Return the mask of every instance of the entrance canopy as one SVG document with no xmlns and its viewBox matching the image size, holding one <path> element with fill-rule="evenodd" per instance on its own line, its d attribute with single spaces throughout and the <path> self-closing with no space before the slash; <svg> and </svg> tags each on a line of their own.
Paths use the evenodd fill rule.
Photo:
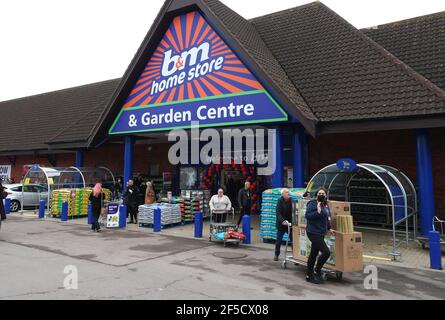
<svg viewBox="0 0 445 320">
<path fill-rule="evenodd" d="M 340 169 L 336 164 L 332 164 L 319 171 L 311 180 L 308 186 L 308 190 L 313 198 L 318 187 L 325 187 L 328 191 L 328 197 L 332 200 L 351 202 L 352 205 L 385 206 L 391 206 L 392 210 L 392 224 L 396 225 L 411 216 L 417 213 L 417 205 L 416 192 L 412 183 L 405 174 L 394 168 L 384 165 L 362 164 L 357 164 L 352 170 Z M 366 195 L 366 189 L 376 189 L 383 186 L 386 193 L 376 197 L 374 192 L 374 197 L 369 197 L 369 193 Z M 362 195 L 362 199 L 367 199 L 366 202 L 362 201 L 354 201 L 358 195 Z M 375 184 L 376 178 L 380 186 Z"/>
</svg>

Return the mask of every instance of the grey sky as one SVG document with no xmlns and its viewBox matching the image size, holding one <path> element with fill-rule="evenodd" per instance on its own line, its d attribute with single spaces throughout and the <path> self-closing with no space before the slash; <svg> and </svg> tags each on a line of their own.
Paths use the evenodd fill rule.
<svg viewBox="0 0 445 320">
<path fill-rule="evenodd" d="M 121 77 L 125 71 L 163 3 L 163 0 L 78 0 L 74 1 L 46 0 L 16 0 L 0 2 L 0 101 L 116 78 Z M 445 0 L 323 0 L 321 1 L 358 28 L 366 27 L 400 20 L 445 10 Z M 224 3 L 246 18 L 250 18 L 312 2 L 303 0 L 223 0 Z"/>
</svg>

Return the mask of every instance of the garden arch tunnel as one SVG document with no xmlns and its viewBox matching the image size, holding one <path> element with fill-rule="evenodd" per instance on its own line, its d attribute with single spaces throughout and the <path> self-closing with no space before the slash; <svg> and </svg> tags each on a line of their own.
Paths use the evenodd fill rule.
<svg viewBox="0 0 445 320">
<path fill-rule="evenodd" d="M 321 186 L 327 188 L 329 200 L 344 201 L 351 203 L 351 213 L 354 217 L 355 224 L 365 225 L 369 227 L 361 226 L 364 229 L 386 230 L 391 226 L 393 234 L 393 248 L 390 254 L 395 257 L 400 255 L 396 248 L 402 243 L 409 241 L 409 223 L 412 219 L 413 240 L 416 238 L 417 224 L 417 197 L 415 187 L 408 177 L 400 171 L 390 166 L 363 163 L 354 165 L 351 169 L 343 169 L 336 164 L 328 165 L 315 174 L 308 184 L 307 190 L 313 198 L 316 191 Z M 404 233 L 403 241 L 397 240 L 397 234 Z M 374 227 L 370 228 L 371 223 Z"/>
</svg>

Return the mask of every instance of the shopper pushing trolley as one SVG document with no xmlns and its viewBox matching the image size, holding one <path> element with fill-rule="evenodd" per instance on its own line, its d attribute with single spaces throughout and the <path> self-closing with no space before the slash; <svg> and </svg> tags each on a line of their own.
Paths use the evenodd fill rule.
<svg viewBox="0 0 445 320">
<path fill-rule="evenodd" d="M 329 275 L 334 275 L 338 280 L 342 279 L 344 272 L 358 272 L 363 270 L 363 259 L 362 234 L 354 231 L 352 217 L 350 213 L 350 202 L 328 201 L 328 192 L 324 187 L 320 187 L 315 192 L 312 199 L 308 197 L 299 200 L 292 208 L 292 223 L 282 223 L 287 225 L 288 238 L 286 242 L 285 257 L 281 267 L 285 268 L 288 262 L 298 265 L 306 265 L 306 280 L 311 283 L 320 284 L 327 280 Z M 288 255 L 289 239 L 292 238 L 292 254 Z"/>
</svg>

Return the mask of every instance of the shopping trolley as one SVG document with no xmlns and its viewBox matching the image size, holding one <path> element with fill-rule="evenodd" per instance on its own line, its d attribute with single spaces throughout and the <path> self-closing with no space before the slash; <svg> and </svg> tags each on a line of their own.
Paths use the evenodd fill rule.
<svg viewBox="0 0 445 320">
<path fill-rule="evenodd" d="M 228 243 L 233 244 L 239 246 L 241 240 L 237 239 L 223 239 L 217 238 L 217 234 L 224 233 L 229 229 L 233 229 L 238 232 L 238 227 L 235 221 L 235 213 L 233 207 L 229 210 L 210 210 L 210 224 L 209 241 L 223 242 L 226 247 Z M 227 219 L 231 216 L 231 221 L 227 223 Z"/>
<path fill-rule="evenodd" d="M 291 238 L 290 235 L 292 231 L 291 228 L 292 225 L 289 222 L 288 227 L 288 236 L 286 241 L 284 255 L 284 259 L 281 264 L 282 269 L 286 269 L 287 267 L 287 263 L 292 263 L 295 265 L 301 265 L 307 267 L 307 261 L 302 260 L 295 258 L 292 254 L 288 254 L 288 250 L 290 238 Z M 328 275 L 335 277 L 337 280 L 341 280 L 343 276 L 343 272 L 338 271 L 331 269 L 325 265 L 323 269 L 322 270 L 324 273 L 324 277 L 325 281 Z M 293 239 L 293 241 L 298 241 L 298 239 Z"/>
</svg>

